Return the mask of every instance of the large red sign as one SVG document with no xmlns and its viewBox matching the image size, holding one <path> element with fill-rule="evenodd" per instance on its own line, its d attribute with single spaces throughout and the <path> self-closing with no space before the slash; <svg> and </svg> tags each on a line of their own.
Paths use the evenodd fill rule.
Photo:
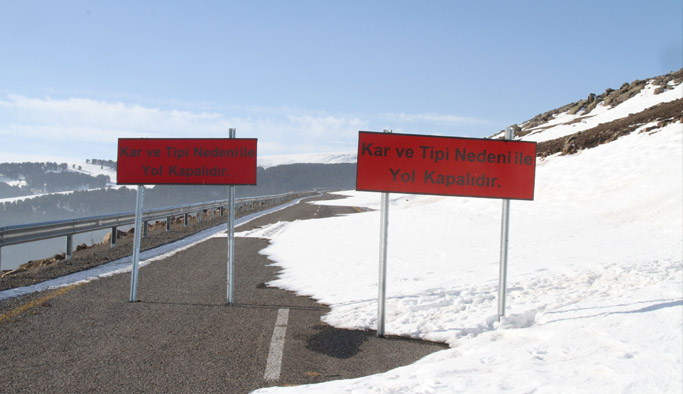
<svg viewBox="0 0 683 394">
<path fill-rule="evenodd" d="M 257 139 L 133 139 L 121 138 L 118 142 L 117 184 L 194 184 L 217 185 L 255 185 L 256 181 Z"/>
<path fill-rule="evenodd" d="M 373 191 L 515 199 L 533 200 L 534 195 L 536 142 L 461 138 L 370 132 L 360 132 L 359 134 L 356 190 Z"/>
</svg>

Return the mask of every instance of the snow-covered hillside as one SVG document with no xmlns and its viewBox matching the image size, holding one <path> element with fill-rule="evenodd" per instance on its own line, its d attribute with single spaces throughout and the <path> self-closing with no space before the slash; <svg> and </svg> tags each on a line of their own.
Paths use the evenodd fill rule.
<svg viewBox="0 0 683 394">
<path fill-rule="evenodd" d="M 550 140 L 590 129 L 601 124 L 627 117 L 632 114 L 640 112 L 655 105 L 683 98 L 683 84 L 671 85 L 672 89 L 655 95 L 658 87 L 650 83 L 638 94 L 620 105 L 613 107 L 608 105 L 598 104 L 594 110 L 587 114 L 581 112 L 574 114 L 565 112 L 558 115 L 548 123 L 528 129 L 529 133 L 520 140 L 541 142 Z"/>
<path fill-rule="evenodd" d="M 268 168 L 282 165 L 307 163 L 322 164 L 356 163 L 356 152 L 352 153 L 328 153 L 304 154 L 269 156 L 259 157 L 257 165 L 264 168 Z M 107 187 L 116 187 L 116 170 L 112 168 L 104 166 L 82 162 L 68 161 L 68 171 L 80 173 L 96 177 L 99 175 L 104 175 L 109 176 L 111 182 Z M 18 201 L 33 198 L 44 195 L 43 193 L 34 193 L 17 197 L 5 198 L 0 198 L 0 203 Z M 25 186 L 26 182 L 22 180 L 10 178 L 0 174 L 0 181 L 11 186 Z M 40 158 L 33 158 L 25 157 L 26 161 L 40 162 Z M 67 194 L 72 192 L 60 192 L 56 194 Z M 131 186 L 122 186 L 125 187 L 133 187 Z"/>
<path fill-rule="evenodd" d="M 116 178 L 116 170 L 112 168 L 95 164 L 85 163 L 78 163 L 75 162 L 71 163 L 67 163 L 71 171 L 79 172 L 85 174 L 95 177 L 101 175 L 109 176 L 112 182 L 115 182 Z"/>
<path fill-rule="evenodd" d="M 496 322 L 501 205 L 499 200 L 391 194 L 389 235 L 386 333 L 443 342 L 452 346 L 410 365 L 368 377 L 304 386 L 261 389 L 258 393 L 502 393 L 683 393 L 683 163 L 683 126 L 680 117 L 672 123 L 644 125 L 627 136 L 571 155 L 556 154 L 537 161 L 535 201 L 512 201 L 506 318 Z M 270 238 L 272 245 L 262 252 L 284 269 L 273 285 L 313 297 L 333 308 L 324 321 L 339 327 L 372 330 L 377 326 L 377 290 L 380 216 L 378 210 L 334 218 L 281 223 L 239 235 Z M 591 119 L 562 113 L 524 138 L 540 141 L 588 129 L 599 119 L 610 119 L 646 106 L 637 103 L 681 98 L 681 86 L 654 96 L 649 88 L 613 109 L 597 107 Z M 325 203 L 378 209 L 380 197 L 377 193 L 348 192 L 345 199 Z"/>
<path fill-rule="evenodd" d="M 108 176 L 110 181 L 106 187 L 116 187 L 116 170 L 108 167 L 84 162 L 71 161 L 65 162 L 67 165 L 67 170 L 65 171 L 88 175 L 94 177 L 101 175 Z M 28 190 L 26 190 L 26 194 L 22 196 L 6 198 L 0 198 L 0 203 L 19 201 L 33 198 L 48 194 L 68 194 L 74 191 L 68 191 L 53 193 L 32 193 Z M 0 182 L 3 182 L 11 186 L 16 186 L 21 187 L 26 186 L 25 180 L 9 178 L 3 174 L 0 174 Z M 35 159 L 31 162 L 41 162 L 40 159 Z"/>
<path fill-rule="evenodd" d="M 352 153 L 330 153 L 308 154 L 284 155 L 259 157 L 257 165 L 260 167 L 267 168 L 282 165 L 305 163 L 324 164 L 355 163 L 357 159 L 355 151 Z"/>
<path fill-rule="evenodd" d="M 597 126 L 628 117 L 660 104 L 683 99 L 683 68 L 679 71 L 647 80 L 634 81 L 630 84 L 626 83 L 618 90 L 608 89 L 602 95 L 596 96 L 592 93 L 588 98 L 539 115 L 532 119 L 522 123 L 516 133 L 516 139 L 528 141 L 542 142 L 560 138 L 573 134 L 589 130 Z M 502 131 L 491 138 L 503 138 Z"/>
</svg>

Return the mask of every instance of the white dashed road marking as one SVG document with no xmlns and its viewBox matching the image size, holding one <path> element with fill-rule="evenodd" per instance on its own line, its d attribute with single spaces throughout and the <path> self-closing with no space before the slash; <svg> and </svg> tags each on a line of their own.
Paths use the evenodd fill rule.
<svg viewBox="0 0 683 394">
<path fill-rule="evenodd" d="M 288 318 L 289 310 L 288 308 L 278 309 L 277 318 L 271 341 L 270 348 L 265 371 L 264 378 L 266 380 L 274 381 L 279 379 L 281 371 L 281 366 Z"/>
</svg>

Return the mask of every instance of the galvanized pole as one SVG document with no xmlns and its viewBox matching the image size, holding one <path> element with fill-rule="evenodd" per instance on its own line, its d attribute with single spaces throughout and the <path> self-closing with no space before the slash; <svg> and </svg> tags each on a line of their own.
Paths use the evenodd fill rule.
<svg viewBox="0 0 683 394">
<path fill-rule="evenodd" d="M 498 317 L 498 322 L 505 316 L 507 268 L 508 258 L 509 230 L 509 223 L 510 199 L 504 199 L 502 203 L 502 216 L 501 233 L 500 256 L 499 290 Z M 504 140 L 509 140 L 513 139 L 513 129 L 509 126 L 505 132 Z"/>
<path fill-rule="evenodd" d="M 111 226 L 110 247 L 110 248 L 114 248 L 116 246 L 117 234 L 117 228 L 118 227 L 114 226 L 112 228 Z"/>
<path fill-rule="evenodd" d="M 385 337 L 385 311 L 386 289 L 387 254 L 388 236 L 389 193 L 383 192 L 381 195 L 381 215 L 380 238 L 380 258 L 378 289 L 378 311 L 377 334 L 378 337 Z M 391 133 L 391 130 L 384 129 L 384 133 Z"/>
<path fill-rule="evenodd" d="M 137 190 L 136 206 L 134 238 L 133 264 L 131 272 L 131 277 L 130 302 L 134 302 L 137 300 L 136 293 L 138 278 L 139 259 L 141 236 L 142 216 L 142 212 L 144 188 L 142 185 L 138 185 Z"/>
<path fill-rule="evenodd" d="M 228 188 L 229 212 L 228 223 L 228 256 L 227 279 L 228 283 L 227 290 L 227 300 L 229 304 L 234 304 L 234 224 L 235 219 L 234 204 L 235 206 L 234 186 L 230 185 Z M 236 128 L 229 128 L 229 138 L 235 138 L 236 132 Z"/>
<path fill-rule="evenodd" d="M 73 252 L 73 234 L 72 236 L 71 234 L 66 236 L 66 243 L 65 260 L 67 261 L 71 260 Z"/>
</svg>

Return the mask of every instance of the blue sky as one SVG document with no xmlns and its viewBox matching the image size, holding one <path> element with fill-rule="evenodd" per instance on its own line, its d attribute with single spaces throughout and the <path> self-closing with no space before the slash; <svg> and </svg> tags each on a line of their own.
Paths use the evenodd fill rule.
<svg viewBox="0 0 683 394">
<path fill-rule="evenodd" d="M 485 138 L 513 123 L 520 123 L 540 113 L 627 82 L 663 74 L 683 67 L 683 6 L 681 0 L 619 1 L 196 1 L 0 1 L 0 161 L 55 160 L 61 157 L 115 159 L 117 137 L 227 137 L 229 127 L 237 128 L 237 137 L 259 138 L 259 155 L 355 151 L 358 131 L 390 128 L 397 132 Z"/>
</svg>

